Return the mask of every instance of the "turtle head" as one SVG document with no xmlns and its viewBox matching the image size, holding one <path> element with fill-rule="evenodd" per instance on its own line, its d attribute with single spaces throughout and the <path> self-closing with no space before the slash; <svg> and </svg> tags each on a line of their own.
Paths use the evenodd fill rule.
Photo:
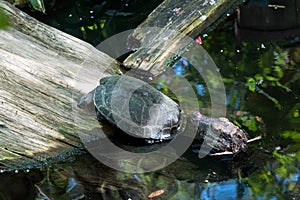
<svg viewBox="0 0 300 200">
<path fill-rule="evenodd" d="M 77 104 L 78 107 L 81 108 L 86 108 L 91 105 L 93 104 L 93 100 L 95 89 L 93 90 L 87 94 L 81 97 Z"/>
<path fill-rule="evenodd" d="M 224 117 L 214 118 L 203 115 L 197 111 L 192 114 L 191 119 L 192 123 L 196 126 L 197 131 L 204 140 L 204 145 L 206 145 L 216 152 L 224 152 L 228 153 L 235 154 L 247 148 L 247 134 L 242 129 L 235 125 L 226 118 Z"/>
</svg>

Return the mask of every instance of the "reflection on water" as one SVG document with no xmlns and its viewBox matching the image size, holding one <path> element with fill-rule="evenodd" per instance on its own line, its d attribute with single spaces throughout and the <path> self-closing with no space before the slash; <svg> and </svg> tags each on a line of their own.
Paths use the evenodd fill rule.
<svg viewBox="0 0 300 200">
<path fill-rule="evenodd" d="M 107 199 L 145 199 L 154 192 L 159 191 L 164 191 L 157 194 L 157 199 L 172 199 L 176 200 L 187 199 L 203 199 L 207 200 L 220 199 L 299 199 L 299 179 L 300 175 L 299 166 L 293 165 L 295 160 L 292 156 L 286 157 L 274 152 L 276 159 L 260 169 L 256 170 L 247 177 L 236 177 L 228 172 L 229 168 L 233 168 L 232 164 L 214 161 L 209 159 L 204 159 L 201 161 L 190 161 L 191 155 L 186 155 L 165 169 L 156 172 L 143 174 L 131 173 L 123 173 L 106 167 L 90 156 L 86 155 L 77 156 L 75 161 L 68 162 L 60 162 L 42 170 L 43 174 L 36 171 L 1 174 L 0 195 L 0 199 Z"/>
<path fill-rule="evenodd" d="M 253 42 L 243 42 L 236 46 L 233 30 L 233 22 L 231 21 L 216 30 L 202 37 L 202 44 L 211 56 L 220 70 L 226 89 L 226 95 L 227 117 L 249 133 L 250 138 L 261 135 L 262 139 L 249 145 L 248 151 L 239 155 L 232 160 L 222 161 L 217 158 L 208 158 L 200 159 L 193 153 L 191 148 L 179 159 L 167 167 L 156 172 L 143 174 L 118 172 L 103 165 L 87 153 L 76 157 L 72 160 L 50 164 L 35 171 L 26 172 L 21 170 L 10 172 L 0 171 L 0 199 L 147 199 L 152 192 L 164 190 L 163 194 L 158 193 L 156 199 L 272 199 L 300 199 L 300 135 L 300 105 L 299 101 L 300 95 L 300 50 L 299 43 L 296 37 L 275 41 Z M 172 68 L 177 76 L 183 76 L 190 81 L 198 97 L 198 103 L 202 112 L 210 113 L 210 96 L 205 83 L 186 58 L 182 56 Z M 157 84 L 156 88 L 168 94 L 168 89 L 163 82 Z"/>
<path fill-rule="evenodd" d="M 111 36 L 120 32 L 135 28 L 138 25 L 146 18 L 148 14 L 162 2 L 162 0 L 139 1 L 133 0 L 66 0 L 64 1 L 44 1 L 46 9 L 46 14 L 35 12 L 34 13 L 30 7 L 22 9 L 25 9 L 32 15 L 44 23 L 84 40 L 94 45 L 98 44 L 102 41 Z"/>
<path fill-rule="evenodd" d="M 248 132 L 250 136 L 263 135 L 262 140 L 249 145 L 249 150 L 230 161 L 221 161 L 216 158 L 199 159 L 190 148 L 180 159 L 163 169 L 152 173 L 140 174 L 134 173 L 128 174 L 109 169 L 87 154 L 76 157 L 75 160 L 62 163 L 54 163 L 39 172 L 27 173 L 20 171 L 15 174 L 3 172 L 0 176 L 0 199 L 27 199 L 79 199 L 147 199 L 150 194 L 158 190 L 156 199 L 283 199 L 299 199 L 300 189 L 299 179 L 300 175 L 299 124 L 299 62 L 289 57 L 288 62 L 280 57 L 274 58 L 275 53 L 250 53 L 249 49 L 258 48 L 256 43 L 244 43 L 241 51 L 246 52 L 238 62 L 229 62 L 236 54 L 229 51 L 231 43 L 229 37 L 231 33 L 217 33 L 211 33 L 211 39 L 204 40 L 203 44 L 207 44 L 208 52 L 219 52 L 219 48 L 226 49 L 222 54 L 216 53 L 211 53 L 220 69 L 226 86 L 227 98 L 228 117 Z M 177 75 L 183 75 L 193 82 L 193 86 L 199 97 L 199 104 L 202 110 L 209 112 L 209 95 L 204 81 L 199 77 L 193 77 L 193 69 L 183 57 L 173 67 Z M 294 55 L 297 50 L 281 48 L 279 43 L 265 44 L 266 49 L 264 51 L 277 49 L 282 53 L 286 52 Z M 251 77 L 259 87 L 258 89 L 247 86 Z M 214 40 L 218 40 L 214 34 L 221 38 L 228 38 L 217 46 Z M 157 88 L 163 90 L 163 84 L 158 84 Z M 280 103 L 281 107 L 276 106 L 276 102 Z M 224 63 L 224 56 L 228 60 Z M 262 89 L 266 94 L 260 93 Z M 280 66 L 281 71 L 275 66 Z M 286 91 L 285 87 L 291 89 Z"/>
</svg>

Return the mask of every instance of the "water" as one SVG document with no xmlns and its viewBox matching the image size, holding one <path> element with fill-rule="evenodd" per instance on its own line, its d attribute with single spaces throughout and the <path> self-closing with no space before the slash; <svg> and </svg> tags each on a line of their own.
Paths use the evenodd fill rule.
<svg viewBox="0 0 300 200">
<path fill-rule="evenodd" d="M 37 18 L 41 21 L 67 33 L 84 40 L 94 45 L 98 44 L 106 38 L 123 31 L 134 28 L 142 22 L 152 10 L 158 6 L 162 0 L 141 1 L 129 0 L 112 0 L 108 1 L 100 0 L 74 0 L 76 1 L 67 0 L 65 1 L 44 1 L 46 9 L 46 15 L 39 12 L 33 12 L 31 8 L 23 8 L 33 16 Z"/>
<path fill-rule="evenodd" d="M 225 159 L 207 157 L 199 160 L 197 153 L 193 153 L 193 145 L 177 160 L 170 165 L 158 171 L 141 174 L 135 173 L 124 173 L 105 166 L 91 156 L 87 152 L 64 161 L 51 162 L 35 169 L 14 171 L 0 174 L 0 199 L 147 199 L 150 194 L 156 191 L 157 199 L 300 199 L 300 184 L 299 180 L 300 172 L 300 142 L 299 138 L 300 124 L 300 89 L 300 73 L 299 69 L 300 57 L 300 49 L 297 45 L 297 37 L 292 37 L 279 40 L 236 43 L 233 28 L 233 21 L 228 20 L 212 32 L 202 35 L 202 45 L 213 59 L 217 66 L 222 76 L 226 91 L 226 99 L 227 117 L 233 122 L 246 130 L 250 138 L 262 135 L 262 139 L 249 144 L 249 149 L 233 159 L 223 160 Z M 210 114 L 210 95 L 205 82 L 195 71 L 193 67 L 186 58 L 182 57 L 172 68 L 177 76 L 182 76 L 189 80 L 198 98 L 198 103 L 201 111 Z M 159 83 L 154 86 L 166 93 L 170 93 L 163 83 Z M 97 43 L 101 39 L 97 37 L 92 43 Z"/>
</svg>

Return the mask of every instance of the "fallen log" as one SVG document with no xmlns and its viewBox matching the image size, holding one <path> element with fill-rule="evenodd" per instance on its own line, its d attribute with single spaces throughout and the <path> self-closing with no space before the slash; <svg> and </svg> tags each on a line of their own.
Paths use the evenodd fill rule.
<svg viewBox="0 0 300 200">
<path fill-rule="evenodd" d="M 162 73 L 170 64 L 174 63 L 173 60 L 189 49 L 193 44 L 191 44 L 191 38 L 195 38 L 199 33 L 211 30 L 225 17 L 233 12 L 237 6 L 243 1 L 239 0 L 216 0 L 212 1 L 208 0 L 202 1 L 195 0 L 191 1 L 169 0 L 165 0 L 162 4 L 155 9 L 142 24 L 139 25 L 129 37 L 128 46 L 132 49 L 137 49 L 137 51 L 129 56 L 124 62 L 124 65 L 130 68 L 137 68 L 151 71 L 152 74 L 156 75 Z M 185 37 L 183 36 L 189 36 L 189 40 Z"/>
<path fill-rule="evenodd" d="M 6 2 L 1 1 L 0 6 L 9 18 L 9 26 L 5 29 L 0 31 L 0 146 L 0 168 L 7 168 L 31 162 L 35 160 L 43 160 L 50 156 L 55 156 L 64 151 L 82 146 L 78 136 L 78 129 L 88 130 L 96 125 L 93 120 L 88 120 L 94 116 L 80 114 L 81 110 L 78 110 L 75 126 L 73 114 L 76 109 L 76 99 L 90 90 L 97 85 L 97 79 L 113 73 L 117 70 L 118 63 L 107 55 L 99 51 L 92 46 L 78 39 L 39 22 Z"/>
</svg>

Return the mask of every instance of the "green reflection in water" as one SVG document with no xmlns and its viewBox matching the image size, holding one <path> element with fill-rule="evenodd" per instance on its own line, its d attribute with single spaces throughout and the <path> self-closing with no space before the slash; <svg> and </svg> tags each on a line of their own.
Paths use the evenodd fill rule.
<svg viewBox="0 0 300 200">
<path fill-rule="evenodd" d="M 109 169 L 88 155 L 80 157 L 75 157 L 75 160 L 56 164 L 47 170 L 42 169 L 45 179 L 36 181 L 37 194 L 43 193 L 47 196 L 56 195 L 55 197 L 62 198 L 72 194 L 83 194 L 87 197 L 103 199 L 114 198 L 129 198 L 133 196 L 144 200 L 151 192 L 161 189 L 166 192 L 157 198 L 166 199 L 197 199 L 205 189 L 210 187 L 211 191 L 215 196 L 222 193 L 216 186 L 221 185 L 228 188 L 227 192 L 237 191 L 229 188 L 238 188 L 237 184 L 246 183 L 248 193 L 244 194 L 245 199 L 269 199 L 275 197 L 279 199 L 298 197 L 300 192 L 299 185 L 300 139 L 300 118 L 299 114 L 300 76 L 299 68 L 300 58 L 300 48 L 291 43 L 290 39 L 260 42 L 244 42 L 237 44 L 232 30 L 233 24 L 230 22 L 203 37 L 203 45 L 218 66 L 224 82 L 226 86 L 228 117 L 238 125 L 247 131 L 252 138 L 260 134 L 264 136 L 261 140 L 249 145 L 249 151 L 232 161 L 222 162 L 209 158 L 199 160 L 197 154 L 193 154 L 191 149 L 177 161 L 163 170 L 146 174 L 126 174 Z M 129 28 L 124 21 L 132 16 L 117 16 L 105 18 L 102 9 L 106 9 L 104 4 L 93 8 L 95 13 L 99 13 L 99 18 L 91 18 L 89 9 L 80 8 L 79 12 L 75 12 L 78 6 L 76 4 L 56 15 L 60 18 L 53 20 L 40 17 L 45 21 L 72 34 L 82 38 L 94 38 L 89 41 L 96 44 L 104 38 L 118 31 L 123 27 Z M 186 69 L 185 77 L 190 80 L 195 90 L 201 85 L 199 95 L 199 105 L 202 111 L 209 114 L 210 99 L 204 82 L 197 74 L 192 67 Z M 16 179 L 2 176 L 0 194 L 5 194 L 4 190 L 13 192 L 14 187 L 11 181 Z M 89 17 L 85 19 L 84 23 L 80 23 L 80 15 L 85 12 Z M 121 19 L 119 23 L 112 24 L 114 19 Z M 162 87 L 162 91 L 168 93 L 168 88 Z M 70 14 L 76 20 L 71 23 Z M 70 193 L 70 188 L 74 188 L 75 193 Z M 46 193 L 47 188 L 55 192 Z M 91 37 L 101 33 L 99 38 Z M 12 186 L 12 190 L 8 190 L 8 186 Z M 131 9 L 127 12 L 136 12 Z M 51 16 L 50 11 L 47 17 Z M 20 188 L 25 186 L 27 181 Z"/>
</svg>

